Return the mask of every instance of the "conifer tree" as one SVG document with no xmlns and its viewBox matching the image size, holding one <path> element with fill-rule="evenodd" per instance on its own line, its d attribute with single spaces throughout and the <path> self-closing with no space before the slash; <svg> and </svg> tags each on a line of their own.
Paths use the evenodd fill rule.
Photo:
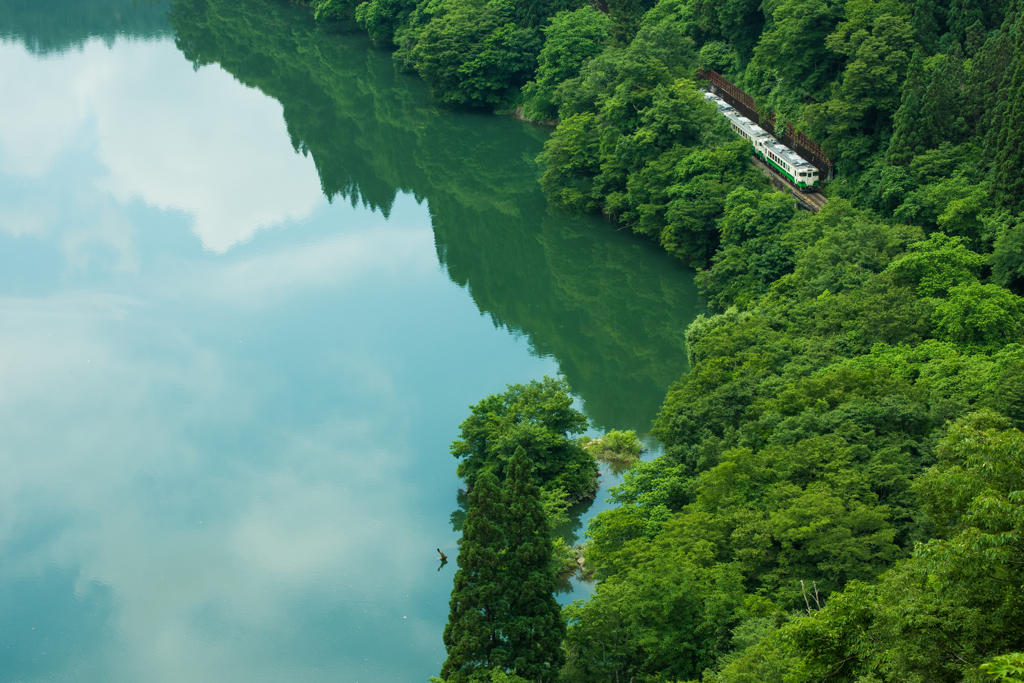
<svg viewBox="0 0 1024 683">
<path fill-rule="evenodd" d="M 1013 61 L 1007 70 L 1005 85 L 1001 90 L 1002 109 L 999 121 L 1000 127 L 995 143 L 995 186 L 1002 203 L 1013 210 L 1024 208 L 1024 47 L 1020 42 L 1024 37 L 1024 12 L 1018 11 L 1014 25 L 1010 33 L 1015 45 Z"/>
<path fill-rule="evenodd" d="M 919 92 L 923 90 L 923 70 L 920 52 L 915 52 L 911 60 L 906 79 L 904 83 L 901 105 L 895 115 L 893 125 L 893 134 L 889 144 L 887 159 L 889 166 L 904 166 L 910 163 L 914 156 L 925 151 L 922 126 L 922 109 Z"/>
<path fill-rule="evenodd" d="M 930 54 L 934 52 L 939 32 L 939 28 L 935 15 L 935 0 L 916 0 L 914 4 L 913 17 L 913 24 L 915 37 L 920 45 Z"/>
<path fill-rule="evenodd" d="M 1000 123 L 1007 104 L 1004 99 L 1014 61 L 1015 49 L 1013 31 L 1016 13 L 1012 8 L 998 31 L 994 31 L 987 36 L 980 50 L 973 57 L 971 61 L 972 82 L 970 86 L 971 92 L 968 100 L 976 131 L 983 136 L 986 151 L 990 157 L 994 157 L 994 149 L 1001 128 Z"/>
<path fill-rule="evenodd" d="M 530 681 L 555 681 L 564 659 L 560 644 L 565 634 L 565 624 L 560 608 L 553 595 L 556 578 L 550 563 L 552 546 L 548 521 L 542 506 L 539 489 L 533 481 L 532 465 L 523 448 L 518 447 L 509 465 L 502 493 L 502 506 L 505 517 L 505 537 L 508 545 L 502 576 L 506 610 L 500 619 L 500 628 L 505 640 L 505 667 Z"/>
<path fill-rule="evenodd" d="M 953 0 L 948 13 L 947 23 L 951 32 L 961 41 L 965 38 L 968 28 L 977 22 L 984 22 L 985 13 L 982 7 L 982 3 L 977 0 Z"/>
<path fill-rule="evenodd" d="M 491 471 L 484 471 L 478 477 L 468 499 L 469 505 L 463 526 L 454 585 L 450 601 L 450 617 L 442 636 L 448 655 L 441 672 L 441 678 L 451 683 L 462 683 L 471 680 L 474 672 L 492 668 L 500 657 L 501 637 L 498 624 L 499 615 L 506 613 L 501 576 L 501 565 L 506 543 L 501 524 L 503 518 L 498 478 Z"/>
<path fill-rule="evenodd" d="M 984 26 L 980 21 L 977 21 L 967 29 L 967 31 L 964 42 L 964 48 L 968 57 L 973 57 L 981 49 L 986 37 L 986 30 Z"/>
<path fill-rule="evenodd" d="M 964 89 L 966 76 L 963 66 L 963 55 L 959 45 L 954 44 L 954 48 L 947 53 L 936 56 L 928 87 L 921 99 L 920 121 L 918 126 L 926 148 L 936 148 L 943 142 L 959 143 L 961 134 L 966 132 L 964 123 L 961 119 L 961 104 L 965 98 Z"/>
</svg>

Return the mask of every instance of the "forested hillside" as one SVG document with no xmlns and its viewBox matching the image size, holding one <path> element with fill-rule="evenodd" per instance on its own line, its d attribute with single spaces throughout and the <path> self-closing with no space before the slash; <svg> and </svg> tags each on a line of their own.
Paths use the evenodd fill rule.
<svg viewBox="0 0 1024 683">
<path fill-rule="evenodd" d="M 443 103 L 521 110 L 530 119 L 559 122 L 539 159 L 542 185 L 551 200 L 569 210 L 604 213 L 697 268 L 703 293 L 720 314 L 700 317 L 686 332 L 691 371 L 672 387 L 654 427 L 666 455 L 632 469 L 614 495 L 618 506 L 591 523 L 587 562 L 601 580 L 592 598 L 568 608 L 564 681 L 981 681 L 1023 665 L 1024 638 L 1024 298 L 1024 7 L 1009 0 L 718 0 L 622 0 L 596 3 L 459 0 L 326 0 L 316 9 L 319 17 L 354 18 L 378 43 L 394 45 L 397 64 L 419 73 Z M 795 125 L 836 160 L 836 178 L 824 187 L 830 203 L 817 215 L 802 213 L 750 166 L 751 145 L 735 137 L 697 89 L 696 69 L 715 69 L 753 95 L 761 109 Z"/>
</svg>

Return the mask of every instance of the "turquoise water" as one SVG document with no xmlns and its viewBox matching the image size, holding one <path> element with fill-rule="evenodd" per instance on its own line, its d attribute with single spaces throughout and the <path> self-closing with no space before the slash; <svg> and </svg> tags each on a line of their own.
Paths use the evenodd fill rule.
<svg viewBox="0 0 1024 683">
<path fill-rule="evenodd" d="M 0 681 L 421 681 L 439 671 L 454 561 L 439 569 L 435 547 L 455 558 L 457 534 L 450 523 L 459 484 L 448 448 L 469 405 L 511 383 L 563 373 L 596 429 L 648 429 L 669 384 L 686 369 L 683 330 L 699 309 L 690 270 L 599 219 L 577 219 L 549 210 L 536 185 L 534 158 L 549 131 L 501 117 L 448 111 L 434 106 L 420 81 L 394 73 L 389 57 L 358 36 L 317 29 L 303 9 L 275 2 L 177 2 L 173 7 L 107 0 L 84 9 L 68 2 L 12 3 L 0 13 L 0 568 Z M 583 519 L 605 506 L 602 494 Z"/>
</svg>

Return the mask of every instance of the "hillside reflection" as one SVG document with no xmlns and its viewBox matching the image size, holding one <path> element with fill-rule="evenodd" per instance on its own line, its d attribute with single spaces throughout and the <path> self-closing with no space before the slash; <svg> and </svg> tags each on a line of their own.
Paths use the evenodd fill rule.
<svg viewBox="0 0 1024 683">
<path fill-rule="evenodd" d="M 80 44 L 89 36 L 156 36 L 170 28 L 178 48 L 196 68 L 216 64 L 244 84 L 279 100 L 294 150 L 313 159 L 324 194 L 331 200 L 361 203 L 388 215 L 399 192 L 428 202 L 438 260 L 454 282 L 466 288 L 479 309 L 497 325 L 526 336 L 536 354 L 555 357 L 597 428 L 631 428 L 646 433 L 668 386 L 686 370 L 684 329 L 699 309 L 691 272 L 647 243 L 619 231 L 600 219 L 569 217 L 550 210 L 537 184 L 534 160 L 549 131 L 503 117 L 439 109 L 418 79 L 396 73 L 388 53 L 375 48 L 361 34 L 344 34 L 315 25 L 307 9 L 272 0 L 174 0 L 164 18 L 165 5 L 144 0 L 103 0 L 82 6 L 62 0 L 51 0 L 0 15 L 0 33 L 17 36 L 37 50 L 60 50 Z M 62 14 L 76 19 L 60 23 L 46 18 Z"/>
<path fill-rule="evenodd" d="M 109 45 L 118 36 L 129 36 L 135 38 L 151 38 L 168 34 L 171 30 L 167 20 L 168 0 L 47 0 L 5 0 L 0 5 L 0 38 L 11 38 L 23 43 L 28 50 L 39 54 L 58 53 L 72 48 L 80 49 L 88 39 L 99 37 Z"/>
</svg>

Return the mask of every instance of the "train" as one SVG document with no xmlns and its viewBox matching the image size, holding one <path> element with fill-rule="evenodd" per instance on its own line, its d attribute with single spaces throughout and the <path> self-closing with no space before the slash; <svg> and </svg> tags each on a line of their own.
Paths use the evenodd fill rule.
<svg viewBox="0 0 1024 683">
<path fill-rule="evenodd" d="M 817 168 L 743 115 L 721 98 L 710 92 L 705 92 L 704 97 L 716 105 L 719 113 L 726 117 L 734 131 L 752 143 L 756 156 L 789 181 L 803 192 L 817 192 L 819 188 L 819 173 Z"/>
</svg>

